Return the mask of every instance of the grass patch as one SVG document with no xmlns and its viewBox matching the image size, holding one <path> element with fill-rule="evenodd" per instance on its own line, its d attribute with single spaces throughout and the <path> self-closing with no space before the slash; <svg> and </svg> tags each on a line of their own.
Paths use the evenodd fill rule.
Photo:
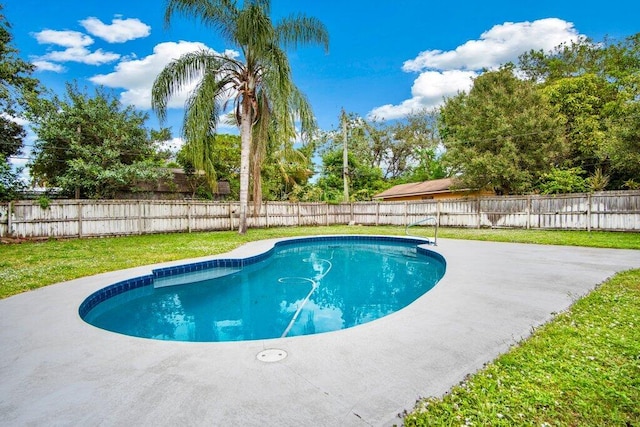
<svg viewBox="0 0 640 427">
<path fill-rule="evenodd" d="M 527 243 L 554 245 L 577 246 L 628 249 L 640 249 L 640 233 L 624 232 L 578 231 L 507 229 L 469 229 L 441 228 L 439 232 L 439 237 L 472 240 Z"/>
<path fill-rule="evenodd" d="M 519 425 L 552 426 L 640 426 L 640 315 L 640 269 L 619 274 L 573 305 L 571 309 L 535 331 L 532 336 L 456 387 L 441 399 L 432 398 L 419 402 L 414 413 L 405 417 L 405 426 L 508 426 Z"/>
</svg>

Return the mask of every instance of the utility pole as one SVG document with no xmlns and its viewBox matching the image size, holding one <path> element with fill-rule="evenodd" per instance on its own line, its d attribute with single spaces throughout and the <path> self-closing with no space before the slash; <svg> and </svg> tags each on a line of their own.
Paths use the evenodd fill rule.
<svg viewBox="0 0 640 427">
<path fill-rule="evenodd" d="M 348 173 L 348 157 L 347 136 L 348 138 L 347 129 L 347 117 L 343 108 L 342 110 L 341 118 L 342 123 L 343 139 L 343 182 L 344 200 L 345 204 L 349 202 L 349 196 Z"/>
</svg>

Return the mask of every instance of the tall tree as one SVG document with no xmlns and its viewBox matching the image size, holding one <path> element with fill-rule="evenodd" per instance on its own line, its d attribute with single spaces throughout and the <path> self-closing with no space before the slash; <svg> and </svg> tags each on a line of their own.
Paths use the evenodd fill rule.
<svg viewBox="0 0 640 427">
<path fill-rule="evenodd" d="M 314 18 L 299 15 L 287 17 L 275 23 L 270 18 L 271 1 L 267 0 L 245 0 L 240 7 L 235 0 L 168 0 L 165 15 L 165 23 L 169 24 L 173 15 L 178 14 L 201 21 L 204 25 L 218 32 L 224 39 L 242 52 L 242 60 L 204 50 L 184 55 L 171 63 L 159 74 L 154 83 L 152 93 L 152 106 L 161 120 L 166 118 L 167 101 L 194 82 L 198 82 L 195 90 L 188 96 L 182 129 L 195 166 L 204 170 L 210 180 L 215 180 L 215 172 L 210 161 L 203 161 L 202 152 L 211 151 L 206 148 L 207 137 L 215 133 L 219 115 L 224 111 L 227 100 L 232 99 L 236 121 L 241 137 L 239 234 L 246 234 L 250 170 L 253 158 L 253 174 L 255 183 L 261 161 L 264 157 L 269 138 L 288 142 L 296 136 L 295 121 L 300 120 L 301 133 L 310 133 L 315 125 L 313 114 L 305 97 L 293 83 L 289 63 L 284 49 L 304 44 L 319 44 L 328 49 L 328 32 L 322 23 Z"/>
<path fill-rule="evenodd" d="M 109 198 L 121 191 L 130 191 L 139 181 L 154 180 L 161 176 L 158 150 L 144 125 L 148 115 L 136 111 L 130 106 L 123 108 L 114 96 L 98 88 L 93 96 L 79 90 L 75 85 L 67 84 L 66 97 L 62 99 L 55 95 L 50 98 L 42 97 L 32 102 L 28 111 L 28 115 L 37 138 L 34 148 L 34 159 L 30 162 L 31 174 L 37 183 L 46 187 L 59 187 L 66 194 L 78 197 Z"/>
<path fill-rule="evenodd" d="M 612 171 L 617 183 L 616 187 L 621 188 L 640 189 L 640 102 L 638 99 L 640 92 L 636 89 L 635 94 L 636 100 L 630 97 L 620 101 L 620 107 L 616 110 L 616 114 L 612 115 L 609 120 L 610 137 L 606 142 L 606 151 L 611 164 Z M 636 88 L 640 88 L 640 74 L 637 75 L 638 80 Z"/>
<path fill-rule="evenodd" d="M 23 139 L 26 133 L 23 127 L 15 119 L 20 116 L 28 96 L 37 92 L 38 80 L 30 76 L 34 69 L 33 65 L 19 58 L 17 49 L 12 44 L 11 26 L 2 13 L 3 5 L 0 3 L 0 200 L 8 200 L 16 196 L 16 191 L 20 189 L 22 185 L 18 178 L 18 172 L 14 170 L 9 162 L 9 157 L 21 154 L 23 145 Z"/>
<path fill-rule="evenodd" d="M 441 148 L 441 142 L 438 130 L 438 111 L 424 109 L 420 111 L 410 114 L 404 122 L 400 122 L 394 125 L 394 132 L 397 148 L 392 150 L 393 155 L 390 164 L 394 166 L 395 174 L 391 177 L 396 178 L 395 182 L 414 182 L 444 178 L 447 174 L 438 152 Z"/>
<path fill-rule="evenodd" d="M 590 73 L 600 73 L 604 70 L 602 65 L 603 57 L 603 50 L 589 38 L 583 38 L 569 43 L 564 43 L 547 52 L 541 50 L 525 52 L 518 59 L 518 68 L 525 78 L 538 83 L 548 82 L 568 77 Z"/>
<path fill-rule="evenodd" d="M 605 62 L 608 72 L 616 86 L 618 93 L 617 101 L 608 118 L 609 137 L 605 144 L 605 149 L 611 164 L 612 179 L 615 188 L 640 188 L 640 33 L 637 33 L 620 42 L 609 46 L 605 53 Z"/>
<path fill-rule="evenodd" d="M 569 146 L 568 156 L 564 163 L 564 168 L 579 168 L 591 174 L 591 184 L 599 174 L 608 179 L 610 188 L 624 188 L 626 181 L 634 186 L 638 176 L 638 160 L 640 153 L 638 138 L 638 114 L 640 97 L 640 32 L 619 41 L 608 39 L 597 43 L 587 39 L 559 46 L 549 52 L 531 51 L 520 56 L 518 66 L 525 76 L 534 81 L 538 82 L 564 124 L 564 136 Z"/>
<path fill-rule="evenodd" d="M 628 78 L 637 75 L 640 65 L 640 32 L 619 41 L 607 38 L 600 42 L 596 42 L 588 38 L 583 38 L 575 42 L 562 44 L 547 52 L 540 50 L 526 52 L 519 56 L 517 67 L 524 77 L 539 83 L 548 83 L 560 79 L 588 74 L 594 74 L 604 79 L 619 89 L 624 88 Z"/>
<path fill-rule="evenodd" d="M 607 138 L 607 126 L 606 119 L 610 107 L 617 97 L 616 90 L 603 78 L 592 73 L 588 73 L 580 76 L 560 78 L 547 83 L 542 90 L 564 127 L 564 137 L 566 141 L 568 150 L 564 166 L 568 168 L 581 168 L 588 173 L 593 173 L 597 170 L 604 168 L 607 161 L 604 145 Z"/>
<path fill-rule="evenodd" d="M 465 186 L 478 189 L 491 188 L 502 194 L 521 193 L 531 190 L 532 186 L 543 173 L 550 171 L 564 150 L 561 138 L 559 120 L 552 115 L 549 104 L 536 89 L 534 83 L 517 79 L 510 66 L 496 71 L 487 72 L 476 78 L 470 91 L 447 99 L 441 110 L 441 134 L 446 151 L 445 158 L 453 172 L 462 173 L 462 181 Z"/>
<path fill-rule="evenodd" d="M 263 188 L 266 193 L 265 198 L 269 200 L 288 200 L 291 192 L 294 188 L 304 186 L 308 183 L 308 180 L 313 173 L 313 165 L 311 159 L 311 152 L 307 149 L 306 144 L 299 149 L 291 146 L 278 146 L 268 150 L 267 159 L 262 169 L 263 181 Z"/>
<path fill-rule="evenodd" d="M 351 201 L 355 201 L 370 200 L 373 195 L 381 191 L 388 186 L 383 179 L 383 175 L 381 169 L 377 167 L 371 167 L 366 163 L 361 161 L 355 153 L 349 151 L 347 160 L 348 166 L 348 176 L 349 196 Z M 343 193 L 343 151 L 340 149 L 324 153 L 322 158 L 323 164 L 320 178 L 318 179 L 317 186 L 322 190 L 323 194 L 322 200 L 330 202 L 341 202 L 344 200 Z"/>
<path fill-rule="evenodd" d="M 384 179 L 393 180 L 412 173 L 413 168 L 418 167 L 423 160 L 423 156 L 435 151 L 439 143 L 435 121 L 435 115 L 425 110 L 409 115 L 405 121 L 391 124 L 383 120 L 362 118 L 356 114 L 352 113 L 346 115 L 348 142 L 348 151 L 355 154 L 360 164 L 367 167 L 381 169 Z M 343 145 L 342 127 L 338 129 L 322 132 L 318 136 L 316 142 L 322 155 L 334 150 L 341 149 Z"/>
</svg>

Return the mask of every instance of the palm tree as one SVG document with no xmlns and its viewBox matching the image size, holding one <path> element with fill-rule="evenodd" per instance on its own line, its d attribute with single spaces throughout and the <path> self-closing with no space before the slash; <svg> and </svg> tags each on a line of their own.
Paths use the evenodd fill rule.
<svg viewBox="0 0 640 427">
<path fill-rule="evenodd" d="M 247 227 L 247 218 L 250 168 L 254 178 L 254 201 L 260 194 L 260 166 L 269 140 L 289 141 L 296 136 L 296 121 L 300 121 L 300 129 L 303 134 L 309 134 L 315 126 L 313 114 L 306 98 L 292 82 L 291 72 L 285 48 L 294 48 L 301 44 L 320 44 L 328 51 L 328 32 L 322 23 L 316 19 L 300 15 L 287 17 L 274 24 L 270 17 L 270 0 L 245 0 L 240 7 L 235 0 L 168 0 L 164 21 L 168 26 L 172 16 L 177 13 L 187 17 L 198 19 L 205 25 L 219 32 L 223 38 L 241 51 L 242 59 L 206 50 L 186 54 L 167 65 L 155 80 L 152 91 L 152 107 L 161 121 L 165 120 L 168 100 L 194 83 L 198 83 L 187 99 L 182 129 L 189 155 L 196 168 L 203 169 L 212 186 L 216 181 L 215 171 L 209 156 L 214 153 L 206 146 L 207 136 L 214 135 L 220 114 L 226 110 L 228 103 L 232 103 L 235 120 L 240 129 L 241 145 L 239 234 L 245 234 Z"/>
</svg>

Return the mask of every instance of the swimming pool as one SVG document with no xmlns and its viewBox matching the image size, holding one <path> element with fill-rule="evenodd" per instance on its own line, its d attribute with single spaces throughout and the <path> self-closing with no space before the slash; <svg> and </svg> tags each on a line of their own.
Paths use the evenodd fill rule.
<svg viewBox="0 0 640 427">
<path fill-rule="evenodd" d="M 80 315 L 87 323 L 110 331 L 133 336 L 163 340 L 209 342 L 250 340 L 289 337 L 334 331 L 366 323 L 400 310 L 430 290 L 444 274 L 446 263 L 440 255 L 426 248 L 424 239 L 381 236 L 357 236 L 351 235 L 297 238 L 279 241 L 269 250 L 261 254 L 241 259 L 221 259 L 154 270 L 152 275 L 139 277 L 114 284 L 91 295 L 80 306 Z"/>
</svg>

